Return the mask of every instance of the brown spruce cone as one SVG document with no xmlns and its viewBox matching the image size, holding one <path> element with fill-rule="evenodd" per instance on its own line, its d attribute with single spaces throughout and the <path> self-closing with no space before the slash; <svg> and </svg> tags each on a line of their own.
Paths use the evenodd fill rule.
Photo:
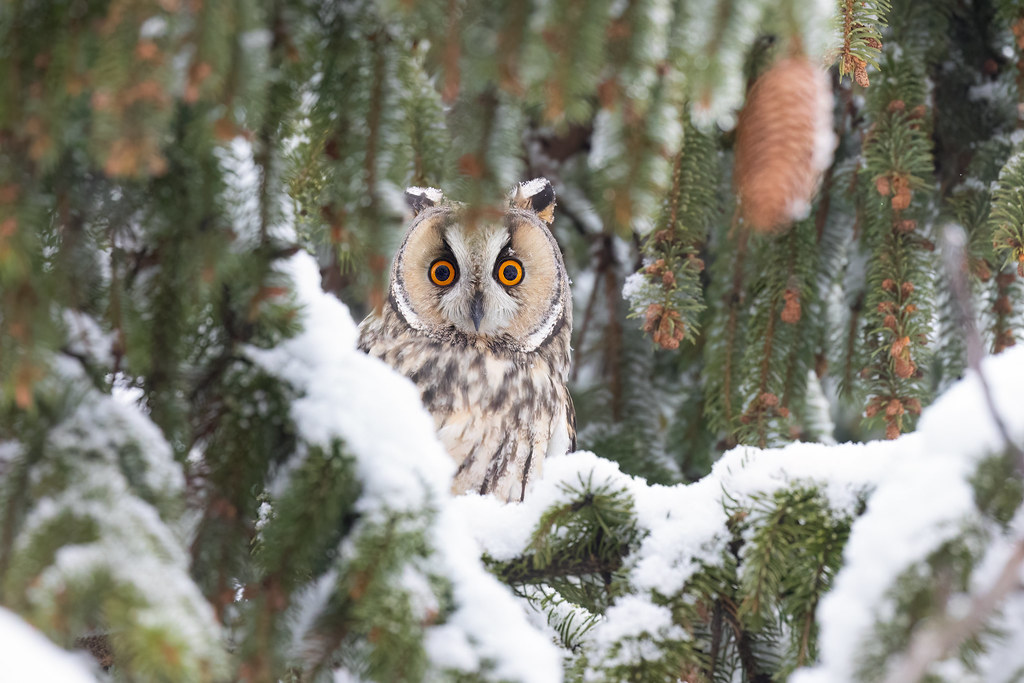
<svg viewBox="0 0 1024 683">
<path fill-rule="evenodd" d="M 821 174 L 829 166 L 836 139 L 832 129 L 832 102 L 831 89 L 825 74 L 804 56 L 783 59 L 765 72 L 752 86 L 740 115 L 736 134 L 734 179 L 745 221 L 759 232 L 778 232 L 793 221 L 807 215 Z"/>
<path fill-rule="evenodd" d="M 685 326 L 678 312 L 670 309 L 661 304 L 650 304 L 646 310 L 645 315 L 644 331 L 652 335 L 652 340 L 663 348 L 671 350 L 677 349 L 685 334 Z"/>
</svg>

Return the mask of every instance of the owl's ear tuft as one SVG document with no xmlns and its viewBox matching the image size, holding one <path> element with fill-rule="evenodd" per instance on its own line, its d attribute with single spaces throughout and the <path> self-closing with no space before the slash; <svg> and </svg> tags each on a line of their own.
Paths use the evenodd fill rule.
<svg viewBox="0 0 1024 683">
<path fill-rule="evenodd" d="M 435 188 L 411 187 L 405 191 L 405 199 L 407 204 L 413 212 L 414 217 L 426 209 L 440 204 L 444 199 L 442 191 Z"/>
<path fill-rule="evenodd" d="M 515 189 L 510 202 L 510 206 L 531 211 L 537 214 L 540 219 L 549 225 L 553 222 L 556 201 L 554 191 L 550 181 L 544 178 L 537 178 L 520 184 Z"/>
</svg>

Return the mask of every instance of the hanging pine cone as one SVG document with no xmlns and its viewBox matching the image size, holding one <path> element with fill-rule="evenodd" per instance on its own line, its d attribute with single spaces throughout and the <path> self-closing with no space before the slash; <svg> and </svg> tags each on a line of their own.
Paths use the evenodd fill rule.
<svg viewBox="0 0 1024 683">
<path fill-rule="evenodd" d="M 755 82 L 748 93 L 746 103 L 740 114 L 736 137 L 734 178 L 744 220 L 759 232 L 779 231 L 795 220 L 806 216 L 821 174 L 830 164 L 836 138 L 832 130 L 832 103 L 831 90 L 826 75 L 803 56 L 784 59 L 774 65 Z"/>
</svg>

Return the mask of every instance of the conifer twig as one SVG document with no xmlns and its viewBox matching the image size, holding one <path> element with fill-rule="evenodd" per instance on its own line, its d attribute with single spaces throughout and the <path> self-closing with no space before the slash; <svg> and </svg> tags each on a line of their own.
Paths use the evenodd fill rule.
<svg viewBox="0 0 1024 683">
<path fill-rule="evenodd" d="M 711 631 L 711 641 L 709 655 L 709 667 L 706 671 L 706 676 L 707 680 L 711 681 L 715 680 L 717 666 L 723 639 L 723 609 L 721 599 L 715 599 L 710 627 Z"/>
</svg>

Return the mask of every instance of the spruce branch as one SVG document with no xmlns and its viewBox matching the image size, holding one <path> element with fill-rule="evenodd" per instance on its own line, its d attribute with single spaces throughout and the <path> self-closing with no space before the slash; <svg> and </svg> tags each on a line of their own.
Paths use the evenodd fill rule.
<svg viewBox="0 0 1024 683">
<path fill-rule="evenodd" d="M 877 68 L 882 46 L 880 29 L 886 26 L 887 15 L 891 9 L 890 2 L 886 0 L 837 0 L 839 12 L 837 18 L 842 41 L 838 56 L 840 78 L 849 74 L 858 85 L 866 88 L 869 84 L 867 69 L 869 64 Z"/>
<path fill-rule="evenodd" d="M 538 610 L 545 613 L 548 624 L 557 632 L 562 645 L 573 654 L 582 654 L 586 644 L 585 637 L 601 619 L 601 614 L 591 612 L 583 607 L 572 603 L 554 589 L 544 584 L 537 584 L 521 588 L 521 594 Z"/>
<path fill-rule="evenodd" d="M 1020 277 L 1024 276 L 1024 179 L 1024 165 L 1018 144 L 1014 153 L 1005 163 L 999 173 L 997 186 L 992 194 L 988 225 L 991 236 L 994 260 L 999 259 L 996 276 L 997 296 L 992 306 L 995 314 L 993 349 L 997 352 L 1015 344 L 1016 339 L 1014 331 L 1009 323 L 1013 309 L 1012 290 L 1018 285 Z"/>
<path fill-rule="evenodd" d="M 922 680 L 932 664 L 948 656 L 954 649 L 970 643 L 985 629 L 985 624 L 1011 592 L 1020 589 L 1020 575 L 1024 560 L 1024 540 L 1019 538 L 1010 545 L 1010 553 L 995 581 L 986 589 L 973 594 L 962 616 L 954 618 L 949 615 L 948 588 L 938 599 L 940 610 L 945 616 L 922 624 L 910 634 L 909 642 L 900 654 L 892 659 L 884 680 L 888 683 Z M 990 386 L 981 367 L 984 348 L 977 326 L 968 283 L 969 262 L 966 247 L 966 236 L 959 227 L 947 226 L 943 236 L 944 266 L 958 314 L 960 328 L 966 339 L 968 364 L 978 378 L 986 406 L 1004 442 L 1004 448 L 1012 461 L 1018 478 L 1024 473 L 1024 459 L 1020 448 L 1011 437 L 994 402 Z M 1019 496 L 1013 506 L 1019 506 Z"/>
<path fill-rule="evenodd" d="M 660 347 L 671 350 L 678 349 L 682 341 L 697 342 L 700 330 L 700 315 L 705 307 L 700 277 L 706 265 L 697 253 L 706 240 L 706 235 L 717 201 L 714 190 L 716 163 L 707 137 L 691 124 L 688 113 L 683 112 L 680 122 L 683 132 L 683 139 L 672 166 L 672 183 L 664 200 L 656 228 L 642 243 L 645 266 L 626 280 L 626 296 L 631 305 L 629 317 L 644 318 L 643 328 Z"/>
<path fill-rule="evenodd" d="M 616 592 L 615 579 L 622 567 L 624 558 L 635 549 L 637 538 L 631 498 L 625 491 L 613 488 L 609 482 L 594 483 L 592 474 L 585 478 L 582 473 L 575 484 L 563 483 L 562 488 L 568 498 L 567 502 L 552 507 L 541 516 L 526 552 L 507 562 L 489 561 L 492 572 L 514 587 L 543 585 L 583 608 L 593 610 L 607 605 Z"/>
<path fill-rule="evenodd" d="M 871 250 L 865 316 L 865 337 L 872 364 L 865 371 L 869 384 L 870 397 L 865 404 L 865 417 L 884 421 L 886 438 L 893 439 L 911 428 L 913 416 L 919 414 L 924 391 L 922 384 L 924 362 L 928 359 L 930 290 L 929 263 L 934 246 L 922 236 L 918 222 L 926 216 L 920 197 L 930 190 L 927 180 L 934 172 L 923 81 L 919 65 L 909 60 L 889 61 L 884 81 L 873 90 L 872 105 L 873 126 L 863 142 L 865 166 L 857 172 L 870 181 L 867 188 L 862 186 L 860 199 L 864 209 L 864 242 Z"/>
<path fill-rule="evenodd" d="M 743 618 L 743 607 L 729 598 L 724 598 L 722 604 L 726 607 L 722 612 L 725 624 L 729 627 L 732 641 L 735 645 L 737 654 L 743 677 L 746 683 L 770 683 L 772 679 L 763 657 L 764 652 L 760 646 L 759 638 L 769 635 L 759 630 L 747 628 Z"/>
<path fill-rule="evenodd" d="M 720 657 L 723 648 L 724 632 L 724 609 L 721 599 L 716 599 L 713 604 L 710 625 L 711 639 L 708 657 L 708 667 L 705 672 L 706 679 L 710 681 L 715 681 Z"/>
</svg>

